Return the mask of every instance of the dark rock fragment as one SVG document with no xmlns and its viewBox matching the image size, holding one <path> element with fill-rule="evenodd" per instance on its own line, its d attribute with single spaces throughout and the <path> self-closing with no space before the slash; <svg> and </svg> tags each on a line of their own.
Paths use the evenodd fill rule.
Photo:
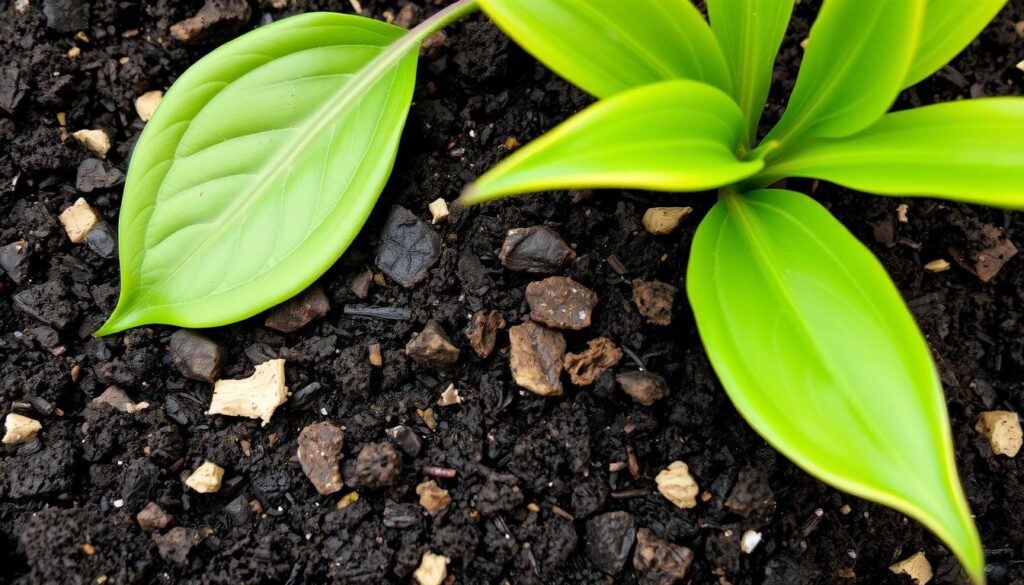
<svg viewBox="0 0 1024 585">
<path fill-rule="evenodd" d="M 340 428 L 328 422 L 321 422 L 307 425 L 299 434 L 297 455 L 303 471 L 320 494 L 327 495 L 338 491 L 344 486 L 339 469 L 339 462 L 343 455 L 344 431 Z"/>
<path fill-rule="evenodd" d="M 224 509 L 235 526 L 243 526 L 248 522 L 252 514 L 252 510 L 249 503 L 242 494 L 223 507 Z"/>
<path fill-rule="evenodd" d="M 172 361 L 179 371 L 187 378 L 214 384 L 218 377 L 224 358 L 224 351 L 220 346 L 211 340 L 193 331 L 183 329 L 175 332 L 170 339 L 170 349 Z"/>
<path fill-rule="evenodd" d="M 496 342 L 497 331 L 504 328 L 506 323 L 500 312 L 493 311 L 479 311 L 475 313 L 470 324 L 465 333 L 473 350 L 482 358 L 487 358 L 493 352 Z"/>
<path fill-rule="evenodd" d="M 189 554 L 203 539 L 202 533 L 194 528 L 176 527 L 164 534 L 152 533 L 152 539 L 156 543 L 160 556 L 166 561 L 183 566 L 187 565 Z"/>
<path fill-rule="evenodd" d="M 89 25 L 89 3 L 81 0 L 43 0 L 43 10 L 47 27 L 61 33 L 70 33 L 87 29 Z"/>
<path fill-rule="evenodd" d="M 774 495 L 769 485 L 766 473 L 762 469 L 749 467 L 740 470 L 737 481 L 724 505 L 739 516 L 761 522 L 767 520 L 769 516 L 775 507 L 775 500 Z"/>
<path fill-rule="evenodd" d="M 169 467 L 182 457 L 185 451 L 185 442 L 177 426 L 168 424 L 147 435 L 146 442 L 149 449 L 149 456 L 158 464 L 165 467 Z M 170 404 L 170 398 L 167 403 Z"/>
<path fill-rule="evenodd" d="M 108 189 L 124 183 L 125 175 L 120 170 L 106 162 L 93 158 L 87 158 L 80 163 L 77 170 L 76 187 L 80 192 L 89 193 L 99 189 Z"/>
<path fill-rule="evenodd" d="M 619 363 L 623 356 L 622 351 L 606 337 L 600 337 L 589 341 L 587 350 L 578 354 L 566 354 L 564 360 L 564 366 L 573 384 L 581 386 L 593 384 L 603 372 Z"/>
<path fill-rule="evenodd" d="M 387 443 L 372 443 L 363 446 L 359 453 L 352 469 L 354 482 L 357 486 L 372 489 L 379 489 L 393 485 L 397 481 L 402 469 L 401 456 L 393 446 Z"/>
<path fill-rule="evenodd" d="M 440 325 L 434 320 L 429 320 L 421 332 L 413 336 L 406 346 L 405 353 L 420 365 L 435 369 L 448 369 L 456 363 L 460 354 L 460 350 L 454 346 Z"/>
<path fill-rule="evenodd" d="M 26 498 L 56 495 L 70 489 L 74 478 L 75 450 L 69 443 L 62 441 L 48 444 L 46 448 L 32 454 L 7 460 L 0 469 L 7 469 L 8 495 L 15 500 Z"/>
<path fill-rule="evenodd" d="M 20 240 L 6 245 L 0 248 L 0 267 L 16 285 L 27 279 L 28 275 L 28 261 L 31 251 L 28 241 Z"/>
<path fill-rule="evenodd" d="M 422 447 L 422 440 L 410 427 L 403 425 L 398 425 L 387 430 L 388 435 L 405 453 L 411 457 L 417 457 Z"/>
<path fill-rule="evenodd" d="M 148 502 L 136 516 L 136 520 L 143 531 L 149 533 L 162 531 L 169 527 L 173 522 L 173 517 L 165 511 L 156 502 Z"/>
<path fill-rule="evenodd" d="M 85 237 L 85 243 L 92 251 L 102 258 L 111 258 L 117 255 L 117 237 L 111 225 L 105 221 L 101 221 L 88 232 Z"/>
<path fill-rule="evenodd" d="M 632 398 L 634 402 L 646 406 L 651 406 L 658 400 L 666 397 L 669 392 L 667 382 L 660 375 L 645 371 L 628 371 L 616 375 L 615 379 L 621 389 Z"/>
<path fill-rule="evenodd" d="M 400 206 L 393 207 L 381 233 L 381 242 L 376 252 L 375 263 L 388 277 L 407 288 L 414 286 L 425 278 L 429 270 L 437 261 L 441 254 L 441 237 L 410 211 Z"/>
<path fill-rule="evenodd" d="M 22 79 L 18 65 L 12 64 L 0 68 L 0 110 L 12 115 L 25 94 L 27 87 L 26 82 Z"/>
<path fill-rule="evenodd" d="M 193 16 L 172 26 L 170 30 L 171 36 L 182 43 L 194 45 L 219 43 L 232 37 L 242 31 L 249 21 L 252 13 L 249 4 L 246 0 L 207 0 L 197 13 Z"/>
<path fill-rule="evenodd" d="M 622 570 L 632 548 L 636 537 L 635 523 L 632 515 L 624 511 L 614 511 L 597 516 L 589 520 L 586 525 L 587 535 L 586 553 L 591 562 L 608 575 L 616 575 Z"/>
<path fill-rule="evenodd" d="M 62 283 L 56 280 L 51 280 L 46 283 L 28 288 L 14 295 L 14 306 L 34 318 L 58 329 L 64 329 L 79 315 L 75 306 L 68 298 L 68 291 Z"/>
<path fill-rule="evenodd" d="M 678 291 L 675 287 L 659 281 L 651 281 L 635 280 L 631 282 L 633 290 L 633 299 L 641 315 L 645 317 L 649 323 L 665 326 L 670 324 L 672 320 L 672 311 L 674 299 Z"/>
<path fill-rule="evenodd" d="M 543 226 L 513 229 L 508 232 L 499 255 L 502 264 L 512 270 L 533 273 L 553 273 L 576 258 L 576 254 L 553 229 Z"/>
<path fill-rule="evenodd" d="M 740 541 L 742 532 L 739 524 L 729 524 L 722 527 L 707 539 L 705 547 L 706 556 L 716 570 L 728 574 L 736 574 L 740 569 L 740 556 L 741 550 Z"/>
<path fill-rule="evenodd" d="M 371 285 L 373 281 L 373 275 L 372 271 L 368 269 L 364 269 L 352 277 L 349 283 L 350 289 L 355 296 L 360 299 L 366 299 L 369 294 Z"/>
<path fill-rule="evenodd" d="M 159 482 L 160 469 L 149 458 L 141 457 L 134 460 L 126 466 L 121 484 L 121 497 L 125 510 L 130 513 L 140 510 L 144 503 L 148 501 Z"/>
<path fill-rule="evenodd" d="M 565 348 L 565 340 L 561 334 L 531 322 L 509 328 L 509 336 L 511 345 L 510 366 L 515 382 L 520 386 L 542 396 L 561 395 L 563 391 L 560 375 L 562 371 Z"/>
<path fill-rule="evenodd" d="M 293 333 L 315 320 L 323 317 L 330 311 L 330 305 L 328 299 L 322 288 L 317 285 L 313 285 L 297 295 L 271 309 L 264 323 L 266 327 L 284 333 Z"/>
<path fill-rule="evenodd" d="M 592 311 L 598 300 L 597 294 L 570 278 L 557 276 L 528 284 L 526 291 L 526 298 L 531 310 L 530 316 L 532 320 L 540 322 L 551 327 L 574 330 L 582 329 L 589 326 L 591 322 Z"/>
<path fill-rule="evenodd" d="M 636 535 L 636 547 L 633 558 L 633 566 L 640 575 L 639 582 L 654 585 L 672 585 L 683 582 L 687 571 L 694 558 L 693 552 L 689 548 L 671 543 L 658 538 L 646 528 L 640 528 Z"/>
</svg>

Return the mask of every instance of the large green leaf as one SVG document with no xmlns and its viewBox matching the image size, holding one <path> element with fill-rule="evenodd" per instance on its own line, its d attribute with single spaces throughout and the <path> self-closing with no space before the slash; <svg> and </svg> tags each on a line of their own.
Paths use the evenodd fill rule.
<svg viewBox="0 0 1024 585">
<path fill-rule="evenodd" d="M 976 580 L 981 580 L 984 562 L 979 539 L 958 480 L 943 393 L 926 344 L 900 295 L 875 257 L 817 202 L 793 191 L 762 190 L 743 195 L 725 194 L 697 229 L 688 266 L 687 290 L 701 338 L 722 384 L 741 415 L 773 446 L 811 474 L 847 492 L 893 507 L 923 523 L 949 546 Z"/>
<path fill-rule="evenodd" d="M 678 80 L 648 85 L 601 100 L 513 154 L 469 186 L 461 199 L 462 203 L 477 203 L 512 194 L 572 188 L 614 187 L 677 191 L 698 191 L 723 186 L 753 175 L 764 167 L 762 160 L 740 161 L 736 155 L 744 130 L 745 121 L 737 105 L 721 90 L 701 82 Z"/>
<path fill-rule="evenodd" d="M 787 176 L 820 178 L 854 189 L 879 194 L 901 196 L 932 196 L 1015 209 L 1024 209 L 1024 98 L 986 98 L 932 105 L 888 114 L 867 130 L 846 138 L 813 140 L 771 166 L 766 172 L 766 181 Z"/>
<path fill-rule="evenodd" d="M 836 137 L 852 134 L 872 124 L 889 109 L 899 93 L 918 44 L 924 11 L 924 0 L 826 0 L 809 34 L 807 47 L 790 100 L 781 120 L 765 141 L 780 140 L 784 150 L 806 135 Z"/>
<path fill-rule="evenodd" d="M 927 4 L 920 43 L 909 71 L 902 85 L 906 87 L 912 86 L 936 71 L 956 56 L 977 36 L 1007 2 L 1007 0 L 927 0 Z"/>
<path fill-rule="evenodd" d="M 707 7 L 713 31 L 724 53 L 732 74 L 733 96 L 748 120 L 748 127 L 745 145 L 749 146 L 756 136 L 759 121 L 770 89 L 774 63 L 792 12 L 794 0 L 708 0 Z"/>
<path fill-rule="evenodd" d="M 412 95 L 419 41 L 423 35 L 366 18 L 328 13 L 313 13 L 290 18 L 260 28 L 218 48 L 186 71 L 168 92 L 142 134 L 131 160 L 120 216 L 121 297 L 117 308 L 98 336 L 146 323 L 166 323 L 194 327 L 215 326 L 248 317 L 301 291 L 331 265 L 354 238 L 372 208 L 390 172 Z"/>
<path fill-rule="evenodd" d="M 704 18 L 688 0 L 480 0 L 481 7 L 496 24 L 520 45 L 561 76 L 595 96 L 603 98 L 634 87 L 668 79 L 689 79 L 703 81 L 729 91 L 731 83 L 724 57 Z"/>
</svg>

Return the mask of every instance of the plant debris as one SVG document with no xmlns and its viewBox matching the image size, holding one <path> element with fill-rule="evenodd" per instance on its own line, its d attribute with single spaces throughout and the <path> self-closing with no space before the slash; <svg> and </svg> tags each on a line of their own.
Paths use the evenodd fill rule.
<svg viewBox="0 0 1024 585">
<path fill-rule="evenodd" d="M 655 480 L 659 491 L 663 496 L 679 508 L 688 509 L 697 506 L 696 499 L 699 489 L 686 464 L 678 460 L 671 463 L 668 468 L 663 470 L 657 475 Z"/>
<path fill-rule="evenodd" d="M 594 292 L 568 277 L 554 276 L 531 283 L 526 287 L 526 299 L 531 311 L 530 315 L 531 319 L 555 328 L 578 330 L 590 326 L 593 309 L 599 299 Z"/>
<path fill-rule="evenodd" d="M 571 382 L 575 385 L 582 386 L 593 384 L 603 372 L 616 365 L 622 360 L 623 353 L 612 341 L 605 337 L 599 337 L 588 342 L 588 347 L 586 351 L 577 354 L 567 353 L 564 358 L 564 368 L 569 374 Z"/>
<path fill-rule="evenodd" d="M 536 394 L 543 396 L 557 396 L 562 394 L 563 388 L 560 378 L 562 372 L 565 349 L 565 340 L 561 334 L 532 323 L 526 323 L 509 328 L 509 336 L 511 345 L 510 366 L 515 382 L 520 386 Z"/>
<path fill-rule="evenodd" d="M 210 406 L 206 414 L 218 414 L 262 419 L 264 425 L 268 424 L 275 410 L 287 400 L 288 389 L 285 384 L 284 359 L 273 359 L 256 366 L 253 376 L 239 380 L 218 380 L 215 384 Z"/>
</svg>

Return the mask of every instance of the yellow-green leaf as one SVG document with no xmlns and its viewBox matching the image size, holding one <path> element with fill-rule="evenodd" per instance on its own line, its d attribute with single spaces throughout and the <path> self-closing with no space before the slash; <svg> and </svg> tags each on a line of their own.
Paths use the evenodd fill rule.
<svg viewBox="0 0 1024 585">
<path fill-rule="evenodd" d="M 903 83 L 903 87 L 912 86 L 936 71 L 956 56 L 977 36 L 1007 2 L 1007 0 L 928 0 L 923 23 L 921 40 L 909 71 Z"/>
<path fill-rule="evenodd" d="M 982 580 L 984 561 L 979 539 L 957 476 L 943 392 L 927 346 L 900 295 L 875 257 L 820 205 L 805 195 L 790 191 L 760 190 L 743 195 L 727 194 L 710 212 L 695 234 L 688 270 L 687 290 L 701 338 L 721 382 L 740 414 L 773 446 L 812 475 L 846 492 L 890 506 L 920 521 L 952 549 L 973 579 Z"/>
<path fill-rule="evenodd" d="M 676 191 L 699 191 L 726 185 L 751 176 L 764 168 L 761 160 L 741 161 L 735 156 L 744 132 L 745 121 L 737 105 L 722 90 L 699 82 L 678 80 L 646 85 L 600 101 L 514 153 L 469 186 L 461 199 L 462 203 L 477 203 L 512 194 L 573 188 L 594 188 L 613 187 Z"/>
</svg>

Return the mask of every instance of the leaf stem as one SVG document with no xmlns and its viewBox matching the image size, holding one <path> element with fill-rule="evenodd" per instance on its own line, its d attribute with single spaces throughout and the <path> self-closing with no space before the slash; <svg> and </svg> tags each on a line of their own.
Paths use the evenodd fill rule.
<svg viewBox="0 0 1024 585">
<path fill-rule="evenodd" d="M 458 0 L 458 1 L 442 9 L 413 28 L 409 32 L 399 43 L 409 42 L 419 44 L 428 37 L 442 28 L 474 12 L 479 9 L 478 0 Z"/>
</svg>

